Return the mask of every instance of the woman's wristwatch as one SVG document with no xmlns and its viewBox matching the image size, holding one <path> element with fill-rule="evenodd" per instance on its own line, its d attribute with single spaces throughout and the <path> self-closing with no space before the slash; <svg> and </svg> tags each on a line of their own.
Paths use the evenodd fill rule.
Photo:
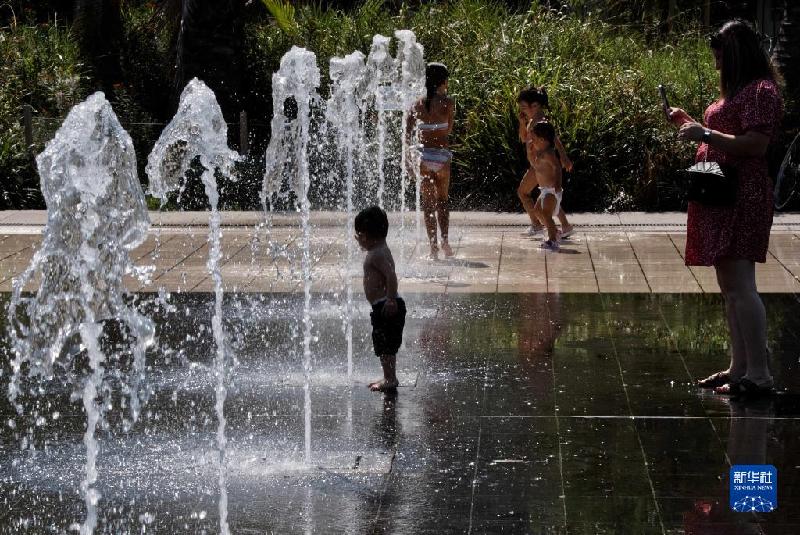
<svg viewBox="0 0 800 535">
<path fill-rule="evenodd" d="M 708 128 L 704 128 L 703 133 L 701 139 L 702 142 L 708 144 L 710 141 L 712 130 Z"/>
</svg>

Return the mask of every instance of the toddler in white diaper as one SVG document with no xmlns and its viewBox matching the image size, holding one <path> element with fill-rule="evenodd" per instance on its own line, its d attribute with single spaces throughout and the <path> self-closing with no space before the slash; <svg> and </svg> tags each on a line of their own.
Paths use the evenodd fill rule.
<svg viewBox="0 0 800 535">
<path fill-rule="evenodd" d="M 559 249 L 559 236 L 552 216 L 559 214 L 563 191 L 562 186 L 562 169 L 558 153 L 555 147 L 555 129 L 551 123 L 542 121 L 538 122 L 531 121 L 528 125 L 529 134 L 528 158 L 535 173 L 541 192 L 534 206 L 534 212 L 537 218 L 547 230 L 547 240 L 542 242 L 541 247 L 546 250 L 555 251 Z"/>
</svg>

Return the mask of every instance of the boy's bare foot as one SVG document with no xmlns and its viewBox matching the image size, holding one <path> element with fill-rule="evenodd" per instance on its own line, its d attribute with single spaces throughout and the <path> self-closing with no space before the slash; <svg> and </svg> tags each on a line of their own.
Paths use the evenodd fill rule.
<svg viewBox="0 0 800 535">
<path fill-rule="evenodd" d="M 446 242 L 442 244 L 442 250 L 444 253 L 446 257 L 450 257 L 454 256 L 454 253 L 452 249 L 449 244 L 449 243 Z"/>
<path fill-rule="evenodd" d="M 380 391 L 380 392 L 396 390 L 399 385 L 399 381 L 395 380 L 393 381 L 389 381 L 385 379 L 381 379 L 368 385 L 369 389 L 372 391 Z"/>
<path fill-rule="evenodd" d="M 568 225 L 564 226 L 562 225 L 561 233 L 561 237 L 564 238 L 569 238 L 574 232 L 574 226 L 572 225 Z"/>
</svg>

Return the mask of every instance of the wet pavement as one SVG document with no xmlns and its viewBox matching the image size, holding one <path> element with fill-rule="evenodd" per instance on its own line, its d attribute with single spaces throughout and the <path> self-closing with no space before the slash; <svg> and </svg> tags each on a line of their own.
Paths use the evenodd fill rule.
<svg viewBox="0 0 800 535">
<path fill-rule="evenodd" d="M 237 361 L 227 405 L 229 522 L 233 533 L 692 533 L 701 534 L 800 533 L 800 334 L 800 303 L 794 294 L 765 294 L 773 370 L 780 392 L 773 398 L 745 403 L 698 390 L 692 382 L 726 366 L 726 335 L 720 297 L 714 294 L 598 293 L 405 293 L 409 314 L 399 361 L 401 385 L 396 397 L 370 393 L 364 385 L 381 374 L 369 340 L 368 308 L 358 300 L 354 332 L 354 377 L 348 379 L 340 303 L 328 295 L 315 295 L 313 304 L 312 467 L 303 466 L 303 385 L 301 359 L 300 296 L 279 293 L 228 296 L 225 309 L 226 325 Z M 218 530 L 216 473 L 213 466 L 214 416 L 209 294 L 174 295 L 173 310 L 159 312 L 160 350 L 149 355 L 148 383 L 153 389 L 146 416 L 126 434 L 112 409 L 107 430 L 101 431 L 99 524 L 104 532 L 214 533 Z M 14 416 L 5 401 L 0 401 L 3 422 L 13 418 L 16 431 L 5 424 L 0 435 L 0 533 L 59 533 L 82 521 L 84 507 L 78 489 L 83 463 L 84 416 L 78 400 L 71 403 L 62 370 L 42 397 L 28 399 L 29 417 Z M 768 514 L 733 513 L 728 506 L 728 472 L 731 464 L 774 464 L 778 470 L 778 510 Z M 35 453 L 19 451 L 23 437 L 38 448 Z M 110 381 L 109 400 L 120 402 Z M 125 369 L 125 357 L 115 357 L 115 365 Z"/>
</svg>

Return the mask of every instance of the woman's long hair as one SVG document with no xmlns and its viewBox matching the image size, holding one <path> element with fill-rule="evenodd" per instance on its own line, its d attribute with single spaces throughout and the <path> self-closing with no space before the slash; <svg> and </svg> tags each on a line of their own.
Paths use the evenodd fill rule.
<svg viewBox="0 0 800 535">
<path fill-rule="evenodd" d="M 720 90 L 723 97 L 731 98 L 751 82 L 761 79 L 767 79 L 779 82 L 780 77 L 776 69 L 762 43 L 762 38 L 751 24 L 741 19 L 736 19 L 725 23 L 716 34 L 712 35 L 710 39 L 710 46 L 721 53 L 720 70 Z"/>
<path fill-rule="evenodd" d="M 426 111 L 430 112 L 430 105 L 433 98 L 436 94 L 437 89 L 448 79 L 449 75 L 448 69 L 444 64 L 432 62 L 426 66 L 426 79 L 425 83 L 426 89 L 426 94 L 425 103 Z"/>
</svg>

